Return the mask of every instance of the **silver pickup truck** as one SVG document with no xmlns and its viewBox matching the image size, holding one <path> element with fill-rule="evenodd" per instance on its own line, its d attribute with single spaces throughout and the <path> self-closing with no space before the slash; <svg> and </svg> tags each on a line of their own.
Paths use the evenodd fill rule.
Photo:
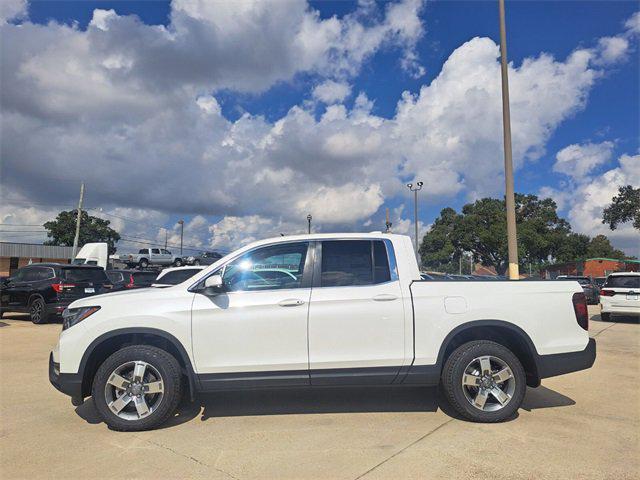
<svg viewBox="0 0 640 480">
<path fill-rule="evenodd" d="M 145 268 L 151 265 L 155 265 L 166 266 L 171 265 L 178 266 L 182 266 L 184 262 L 182 257 L 173 255 L 171 252 L 165 249 L 155 248 L 145 248 L 139 250 L 138 254 L 117 254 L 110 257 L 113 260 L 125 263 L 129 268 L 136 267 Z"/>
</svg>

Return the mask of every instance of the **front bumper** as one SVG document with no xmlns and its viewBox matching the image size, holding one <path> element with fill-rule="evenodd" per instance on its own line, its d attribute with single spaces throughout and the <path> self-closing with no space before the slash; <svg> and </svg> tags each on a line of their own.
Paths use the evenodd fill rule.
<svg viewBox="0 0 640 480">
<path fill-rule="evenodd" d="M 540 379 L 565 374 L 590 368 L 594 364 L 596 357 L 596 339 L 590 338 L 585 349 L 581 351 L 538 356 L 537 363 L 538 375 Z"/>
<path fill-rule="evenodd" d="M 53 357 L 53 352 L 51 352 L 49 360 L 49 379 L 51 384 L 59 391 L 75 399 L 78 398 L 82 398 L 82 379 L 80 375 L 74 374 L 60 373 L 60 369 L 59 364 L 54 362 Z"/>
</svg>

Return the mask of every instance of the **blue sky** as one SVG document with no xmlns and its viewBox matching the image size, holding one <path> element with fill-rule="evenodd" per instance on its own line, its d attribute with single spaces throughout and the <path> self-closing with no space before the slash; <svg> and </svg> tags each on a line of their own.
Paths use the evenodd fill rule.
<svg viewBox="0 0 640 480">
<path fill-rule="evenodd" d="M 211 128 L 212 142 L 229 147 L 228 135 L 243 135 L 233 152 L 256 162 L 254 170 L 268 163 L 281 176 L 290 174 L 295 183 L 316 192 L 315 199 L 323 199 L 333 191 L 345 196 L 344 205 L 361 202 L 346 192 L 352 184 L 367 191 L 371 207 L 335 221 L 325 218 L 318 223 L 318 228 L 328 230 L 343 229 L 380 228 L 386 206 L 392 209 L 399 229 L 411 232 L 411 208 L 400 209 L 411 198 L 400 189 L 402 182 L 413 179 L 413 175 L 441 175 L 450 170 L 458 173 L 447 188 L 437 179 L 421 193 L 421 220 L 423 227 L 431 223 L 442 207 L 449 206 L 457 208 L 477 196 L 499 194 L 503 185 L 499 170 L 493 167 L 486 172 L 489 179 L 482 179 L 482 173 L 470 174 L 475 166 L 473 158 L 463 158 L 449 164 L 447 158 L 421 159 L 419 146 L 397 154 L 391 161 L 396 167 L 379 178 L 366 169 L 385 161 L 380 152 L 368 167 L 366 151 L 344 170 L 357 176 L 341 178 L 341 170 L 331 172 L 331 160 L 327 147 L 340 129 L 318 134 L 318 139 L 327 134 L 325 145 L 317 152 L 307 145 L 276 145 L 267 152 L 251 150 L 248 145 L 279 123 L 291 127 L 290 136 L 302 130 L 292 112 L 301 109 L 312 117 L 321 132 L 323 115 L 333 106 L 340 105 L 353 117 L 348 127 L 360 128 L 355 114 L 364 99 L 368 100 L 366 111 L 368 121 L 388 123 L 387 132 L 417 129 L 405 138 L 419 139 L 420 119 L 429 116 L 425 90 L 425 110 L 412 126 L 410 117 L 402 124 L 398 104 L 409 105 L 403 95 L 413 95 L 414 113 L 421 105 L 421 88 L 430 86 L 442 73 L 443 67 L 456 51 L 468 56 L 491 48 L 490 44 L 474 44 L 479 50 L 467 43 L 476 37 L 498 41 L 497 2 L 462 2 L 435 1 L 419 4 L 402 17 L 403 35 L 396 35 L 392 27 L 361 59 L 357 47 L 326 53 L 329 62 L 311 59 L 312 66 L 305 68 L 290 65 L 305 57 L 287 57 L 267 46 L 264 51 L 278 60 L 282 58 L 283 71 L 260 73 L 246 85 L 239 85 L 239 80 L 252 77 L 251 65 L 239 67 L 222 52 L 220 63 L 211 62 L 212 75 L 223 75 L 225 79 L 208 82 L 206 76 L 193 81 L 192 96 L 215 98 L 215 110 L 220 112 L 220 123 L 211 119 L 200 134 L 209 139 L 206 128 Z M 539 128 L 531 127 L 531 137 L 523 148 L 521 166 L 516 172 L 516 190 L 525 193 L 545 193 L 557 199 L 563 214 L 569 218 L 576 230 L 591 234 L 602 233 L 593 220 L 604 200 L 586 192 L 595 191 L 615 177 L 616 181 L 633 182 L 639 147 L 640 63 L 638 59 L 637 34 L 626 24 L 638 9 L 638 2 L 536 2 L 513 2 L 507 2 L 509 59 L 516 70 L 521 69 L 522 78 L 535 83 L 523 63 L 539 60 L 542 53 L 550 54 L 556 63 L 540 75 L 549 75 L 551 88 L 557 82 L 576 82 L 575 90 L 559 93 L 558 102 L 563 102 L 566 96 L 575 95 L 578 99 L 539 119 Z M 133 185 L 123 185 L 120 196 L 101 190 L 101 185 L 88 185 L 88 192 L 96 192 L 88 201 L 120 216 L 139 218 L 138 210 L 152 209 L 155 213 L 153 224 L 137 231 L 129 221 L 120 226 L 135 235 L 154 238 L 165 235 L 156 228 L 161 224 L 175 234 L 175 221 L 181 217 L 193 221 L 192 244 L 227 247 L 270 232 L 270 228 L 292 229 L 297 223 L 291 218 L 311 208 L 304 198 L 290 200 L 298 210 L 281 214 L 264 206 L 271 201 L 268 192 L 256 193 L 261 185 L 257 179 L 251 189 L 236 198 L 223 187 L 204 188 L 212 206 L 193 200 L 174 207 L 158 194 L 136 197 Z M 127 21 L 135 14 L 143 24 L 162 25 L 169 31 L 192 25 L 210 15 L 214 24 L 217 13 L 215 5 L 207 12 L 181 11 L 182 19 L 172 23 L 172 3 L 156 1 L 46 1 L 30 1 L 27 11 L 11 20 L 3 32 L 3 37 L 22 24 L 38 24 L 45 30 L 59 24 L 70 25 L 73 38 L 91 43 L 94 52 L 109 58 L 126 55 L 120 48 L 143 49 L 137 42 L 127 43 L 123 40 L 129 30 L 136 42 L 141 25 Z M 303 9 L 314 14 L 319 26 L 335 17 L 342 22 L 343 31 L 355 22 L 372 31 L 385 27 L 391 3 L 380 4 L 364 13 L 362 6 L 352 2 L 312 2 Z M 24 180 L 20 188 L 6 188 L 16 205 L 24 207 L 29 201 L 47 203 L 48 196 L 54 196 L 64 203 L 71 202 L 76 195 L 70 188 L 55 189 L 51 192 L 36 190 L 32 181 Z M 49 73 L 55 82 L 36 69 L 38 62 L 49 66 L 36 47 L 20 57 L 27 75 L 35 70 L 34 83 L 38 88 L 46 84 L 59 88 L 71 70 L 65 68 Z M 102 146 L 99 169 L 111 178 L 114 170 L 131 167 L 141 161 L 133 150 L 115 149 L 107 155 Z M 78 113 L 99 128 L 125 135 L 135 126 L 109 112 L 100 110 L 95 113 Z M 560 77 L 557 73 L 575 50 L 589 51 L 593 58 L 585 71 L 594 77 L 591 81 L 578 76 Z M 199 150 L 190 155 L 178 172 L 196 171 L 212 157 L 226 165 L 230 162 L 212 145 L 208 152 Z M 348 85 L 349 94 L 337 100 L 324 101 L 314 94 L 314 88 L 327 81 Z M 605 62 L 598 46 L 601 38 L 622 37 L 629 46 L 613 60 Z M 500 138 L 493 142 L 471 138 L 469 148 L 491 155 L 490 162 L 502 162 L 499 152 Z M 9 105 L 9 109 L 27 117 L 40 107 L 50 116 L 46 121 L 67 115 L 56 105 L 26 107 Z M 640 241 L 628 230 L 612 234 L 613 241 L 631 253 L 637 252 Z M 141 81 L 140 77 L 125 85 L 121 77 L 107 78 L 110 88 L 108 95 L 115 96 Z M 55 176 L 71 185 L 79 179 L 73 166 L 58 160 L 61 170 Z M 176 94 L 181 86 L 158 85 L 164 75 L 156 70 L 153 87 L 158 95 Z M 114 18 L 108 26 L 97 27 L 95 10 L 114 10 Z M 193 147 L 194 138 L 179 137 L 173 142 L 170 147 L 181 153 Z M 82 61 L 70 47 L 68 56 L 51 60 L 55 66 Z M 257 49 L 270 33 L 262 37 L 260 21 L 268 25 L 267 12 L 263 18 L 256 14 L 258 26 L 254 45 Z M 401 65 L 404 58 L 409 58 L 424 70 L 422 76 Z M 568 167 L 557 166 L 559 152 L 572 145 L 577 147 L 564 152 Z M 26 213 L 3 211 L 7 223 L 17 223 L 16 218 Z M 115 32 L 116 24 L 119 33 L 106 41 L 99 37 L 100 32 Z M 352 146 L 353 140 L 339 137 L 339 149 Z M 5 48 L 19 50 L 21 46 L 11 44 L 13 37 L 5 36 Z M 446 92 L 455 91 L 455 82 L 464 83 L 468 78 L 454 78 Z M 459 125 L 465 132 L 461 141 L 471 136 L 472 125 Z M 367 133 L 359 129 L 353 137 L 364 143 Z M 443 134 L 456 138 L 454 121 Z M 146 68 L 166 68 L 169 77 L 172 68 L 149 62 Z M 420 22 L 420 32 L 412 27 L 412 11 Z M 17 150 L 11 146 L 3 145 L 3 158 Z M 231 228 L 248 230 L 246 235 L 229 234 Z M 577 171 L 589 162 L 593 162 L 579 175 L 568 172 L 568 168 Z M 79 132 L 68 126 L 69 138 L 78 139 Z M 139 145 L 143 137 L 139 132 L 129 145 Z M 169 146 L 146 153 L 162 156 Z M 465 72 L 464 63 L 470 57 L 464 57 L 455 70 Z M 180 108 L 177 99 L 162 111 Z M 477 85 L 470 85 L 464 95 L 469 95 L 478 90 Z M 87 154 L 88 137 L 80 142 L 82 151 Z M 376 124 L 376 139 L 387 134 Z M 309 156 L 308 165 L 301 166 L 300 155 Z M 344 63 L 341 69 L 335 68 L 335 56 Z M 225 68 L 232 72 L 238 69 L 237 77 L 225 75 Z M 288 38 L 271 40 L 276 46 L 281 39 L 285 49 Z M 397 177 L 394 186 L 388 183 L 389 174 Z M 20 174 L 27 174 L 31 170 L 23 163 Z M 425 120 L 425 132 L 433 132 L 433 127 Z M 29 139 L 34 127 L 30 125 L 24 133 Z M 212 166 L 212 179 L 222 166 Z M 176 190 L 170 195 L 185 196 L 184 190 Z M 619 159 L 625 155 L 632 158 L 623 165 Z M 227 144 L 222 133 L 217 138 L 215 132 L 227 132 Z M 55 124 L 58 130 L 66 128 L 63 123 Z M 94 90 L 98 96 L 103 82 Z M 140 57 L 133 56 L 132 62 L 140 62 Z M 482 104 L 469 108 L 482 110 Z M 489 81 L 499 85 L 498 77 Z M 30 163 L 28 152 L 23 162 Z M 132 106 L 131 117 L 138 114 Z M 255 194 L 255 202 L 246 199 Z M 89 104 L 96 101 L 95 97 L 87 100 Z M 518 106 L 512 103 L 515 116 Z M 589 155 L 597 150 L 597 158 Z M 403 149 L 409 140 L 402 140 Z M 272 74 L 270 81 L 262 78 Z M 230 17 L 240 22 L 242 17 Z M 324 170 L 319 165 L 328 162 Z M 428 143 L 425 151 L 432 152 Z M 460 105 L 452 98 L 452 105 Z"/>
</svg>

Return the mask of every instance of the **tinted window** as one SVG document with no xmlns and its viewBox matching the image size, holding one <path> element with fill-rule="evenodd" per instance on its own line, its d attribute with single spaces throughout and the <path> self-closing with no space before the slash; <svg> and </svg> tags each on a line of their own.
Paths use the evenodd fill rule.
<svg viewBox="0 0 640 480">
<path fill-rule="evenodd" d="M 386 249 L 383 241 L 353 240 L 345 240 L 341 241 L 326 241 L 322 243 L 321 287 L 339 286 L 368 285 L 390 281 L 390 272 Z"/>
<path fill-rule="evenodd" d="M 150 285 L 154 282 L 157 276 L 154 272 L 136 272 L 132 274 L 134 279 L 134 283 L 138 285 L 141 284 L 146 284 Z"/>
<path fill-rule="evenodd" d="M 606 287 L 619 288 L 640 288 L 640 275 L 612 275 L 608 277 L 604 286 Z"/>
<path fill-rule="evenodd" d="M 161 249 L 161 253 L 164 254 L 169 254 L 171 253 L 167 250 L 163 249 Z"/>
<path fill-rule="evenodd" d="M 157 279 L 157 283 L 164 284 L 172 285 L 176 285 L 192 277 L 197 273 L 201 271 L 200 269 L 186 269 L 180 270 L 172 271 L 168 273 Z"/>
<path fill-rule="evenodd" d="M 103 269 L 99 268 L 68 268 L 62 270 L 64 280 L 71 283 L 78 282 L 103 283 L 109 281 Z"/>
<path fill-rule="evenodd" d="M 140 249 L 138 253 L 141 254 L 145 254 L 147 253 L 147 249 Z"/>
<path fill-rule="evenodd" d="M 120 272 L 107 272 L 106 274 L 109 279 L 113 282 L 117 283 L 119 282 L 123 282 L 124 280 L 123 274 Z"/>
<path fill-rule="evenodd" d="M 297 288 L 301 286 L 308 246 L 308 242 L 301 242 L 268 246 L 254 250 L 236 259 L 225 267 L 223 278 L 224 284 L 229 291 L 252 291 Z"/>
<path fill-rule="evenodd" d="M 21 280 L 24 281 L 29 282 L 38 280 L 38 271 L 37 269 L 32 267 L 33 268 L 27 268 L 22 271 Z"/>
<path fill-rule="evenodd" d="M 39 267 L 34 269 L 35 270 L 36 270 L 35 276 L 36 274 L 37 280 L 46 280 L 55 278 L 55 273 L 53 268 L 47 267 Z"/>
<path fill-rule="evenodd" d="M 151 249 L 151 253 L 154 254 L 159 254 L 160 252 L 160 250 L 158 249 Z"/>
</svg>

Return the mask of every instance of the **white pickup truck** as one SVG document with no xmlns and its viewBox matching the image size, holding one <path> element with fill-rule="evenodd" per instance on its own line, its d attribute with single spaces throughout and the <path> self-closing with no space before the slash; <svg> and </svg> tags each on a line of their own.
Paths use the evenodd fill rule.
<svg viewBox="0 0 640 480">
<path fill-rule="evenodd" d="M 178 267 L 184 264 L 183 257 L 173 255 L 171 252 L 165 249 L 157 248 L 143 248 L 136 254 L 115 254 L 110 257 L 112 259 L 126 264 L 129 268 L 134 267 L 146 268 L 150 265 L 154 265 L 167 266 L 172 265 Z"/>
<path fill-rule="evenodd" d="M 49 374 L 51 383 L 78 405 L 90 395 L 104 421 L 114 429 L 133 431 L 154 428 L 173 415 L 185 385 L 193 400 L 196 392 L 265 387 L 361 385 L 441 385 L 449 401 L 461 415 L 473 421 L 496 422 L 512 416 L 522 402 L 527 385 L 537 387 L 543 378 L 592 367 L 595 359 L 595 341 L 588 336 L 588 317 L 585 296 L 578 282 L 556 281 L 422 281 L 409 237 L 378 233 L 362 234 L 326 234 L 280 237 L 253 243 L 226 256 L 183 283 L 167 288 L 110 293 L 76 301 L 65 311 L 62 332 L 50 357 Z"/>
</svg>

